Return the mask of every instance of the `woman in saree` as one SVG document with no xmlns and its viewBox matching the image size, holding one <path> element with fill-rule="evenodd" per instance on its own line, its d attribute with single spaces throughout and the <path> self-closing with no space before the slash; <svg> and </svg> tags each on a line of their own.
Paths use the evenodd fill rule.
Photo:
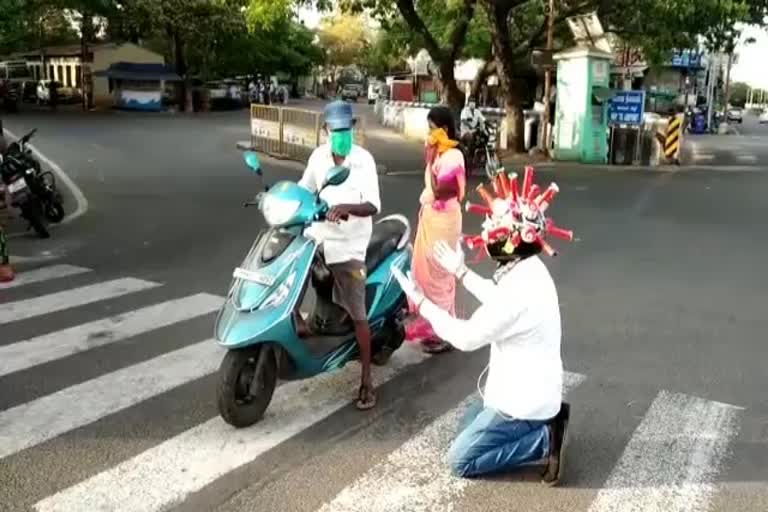
<svg viewBox="0 0 768 512">
<path fill-rule="evenodd" d="M 453 114 L 450 109 L 440 106 L 429 110 L 428 119 L 430 132 L 425 146 L 425 186 L 420 198 L 421 206 L 413 253 L 412 276 L 430 300 L 455 315 L 455 303 L 456 281 L 454 276 L 447 272 L 434 260 L 433 249 L 440 240 L 453 247 L 459 242 L 462 229 L 462 217 L 461 202 L 464 198 L 466 179 L 464 155 L 459 149 Z M 437 337 L 428 321 L 417 315 L 409 324 L 406 330 L 406 337 L 409 341 L 421 343 L 423 350 L 430 353 L 444 352 L 451 349 L 450 345 Z M 411 313 L 415 312 L 414 305 L 410 304 Z"/>
</svg>

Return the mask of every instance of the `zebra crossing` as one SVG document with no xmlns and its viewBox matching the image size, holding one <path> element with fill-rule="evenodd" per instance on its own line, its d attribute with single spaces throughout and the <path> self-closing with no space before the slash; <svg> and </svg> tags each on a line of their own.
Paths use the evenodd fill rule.
<svg viewBox="0 0 768 512">
<path fill-rule="evenodd" d="M 0 486 L 0 510 L 157 512 L 182 505 L 188 498 L 345 408 L 350 402 L 349 389 L 354 389 L 358 378 L 356 364 L 342 370 L 305 381 L 281 383 L 263 420 L 249 429 L 235 430 L 213 413 L 179 431 L 167 433 L 117 457 L 95 458 L 93 469 L 86 469 L 62 483 L 48 482 L 43 494 L 13 501 L 14 478 Z M 91 269 L 70 265 L 51 265 L 19 274 L 17 281 L 0 286 L 0 390 L 4 379 L 95 350 L 112 349 L 155 330 L 169 328 L 214 313 L 225 298 L 207 292 L 157 299 L 130 311 L 10 342 L 1 333 L 17 324 L 33 321 L 44 331 L 44 316 L 163 288 L 164 284 L 131 277 L 118 277 L 99 282 Z M 707 511 L 717 493 L 717 480 L 738 430 L 744 408 L 665 390 L 658 390 L 656 395 L 586 512 L 683 511 Z M 0 410 L 0 480 L 15 474 L 16 460 L 50 457 L 46 444 L 132 408 L 141 409 L 147 402 L 214 374 L 224 353 L 204 332 L 188 344 Z M 440 511 L 462 510 L 459 504 L 479 481 L 453 478 L 443 460 L 455 432 L 455 424 L 476 393 L 472 393 L 338 490 L 331 491 L 316 512 L 351 512 Z M 373 368 L 377 386 L 393 380 L 431 357 L 404 346 L 387 366 Z M 590 380 L 590 375 L 566 373 L 564 393 L 570 394 Z M 38 288 L 53 282 L 56 292 L 15 296 L 29 287 Z"/>
</svg>

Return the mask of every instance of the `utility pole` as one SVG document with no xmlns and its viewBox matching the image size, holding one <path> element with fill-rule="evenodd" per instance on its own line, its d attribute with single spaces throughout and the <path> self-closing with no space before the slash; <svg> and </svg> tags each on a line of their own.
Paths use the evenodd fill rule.
<svg viewBox="0 0 768 512">
<path fill-rule="evenodd" d="M 552 65 L 548 63 L 545 72 L 544 102 L 544 108 L 542 134 L 542 142 L 544 155 L 548 156 L 550 147 L 549 140 L 549 123 L 551 116 L 551 104 L 550 100 L 551 90 Z M 554 17 L 554 0 L 549 0 L 548 7 L 547 33 L 546 46 L 548 56 L 551 57 L 552 53 L 553 41 Z"/>
</svg>

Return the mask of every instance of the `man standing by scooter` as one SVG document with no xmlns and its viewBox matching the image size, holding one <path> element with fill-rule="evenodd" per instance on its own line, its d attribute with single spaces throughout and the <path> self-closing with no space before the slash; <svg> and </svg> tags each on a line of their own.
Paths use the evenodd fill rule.
<svg viewBox="0 0 768 512">
<path fill-rule="evenodd" d="M 328 136 L 328 143 L 320 146 L 313 151 L 299 185 L 313 192 L 321 189 L 329 170 L 336 166 L 343 166 L 350 169 L 349 177 L 342 185 L 325 188 L 319 196 L 332 207 L 327 215 L 327 221 L 314 224 L 307 232 L 321 243 L 325 261 L 334 278 L 333 300 L 348 313 L 353 322 L 359 349 L 362 369 L 361 384 L 356 405 L 361 410 L 367 410 L 375 406 L 376 399 L 371 378 L 371 335 L 367 318 L 365 290 L 366 275 L 365 258 L 373 227 L 372 218 L 381 208 L 377 170 L 373 156 L 367 150 L 353 143 L 353 128 L 355 123 L 351 104 L 337 100 L 327 105 L 324 112 L 325 120 L 324 128 Z M 296 322 L 301 336 L 309 336 L 311 332 L 300 314 L 296 312 Z"/>
</svg>

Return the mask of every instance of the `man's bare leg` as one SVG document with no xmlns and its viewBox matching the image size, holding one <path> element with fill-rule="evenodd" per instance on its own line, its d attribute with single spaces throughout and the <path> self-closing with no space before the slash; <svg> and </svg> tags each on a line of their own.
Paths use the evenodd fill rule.
<svg viewBox="0 0 768 512">
<path fill-rule="evenodd" d="M 370 328 L 367 320 L 353 322 L 360 355 L 361 369 L 361 384 L 358 399 L 356 403 L 357 408 L 361 410 L 367 410 L 373 408 L 376 404 L 376 396 L 373 387 L 371 375 L 371 339 Z"/>
</svg>

